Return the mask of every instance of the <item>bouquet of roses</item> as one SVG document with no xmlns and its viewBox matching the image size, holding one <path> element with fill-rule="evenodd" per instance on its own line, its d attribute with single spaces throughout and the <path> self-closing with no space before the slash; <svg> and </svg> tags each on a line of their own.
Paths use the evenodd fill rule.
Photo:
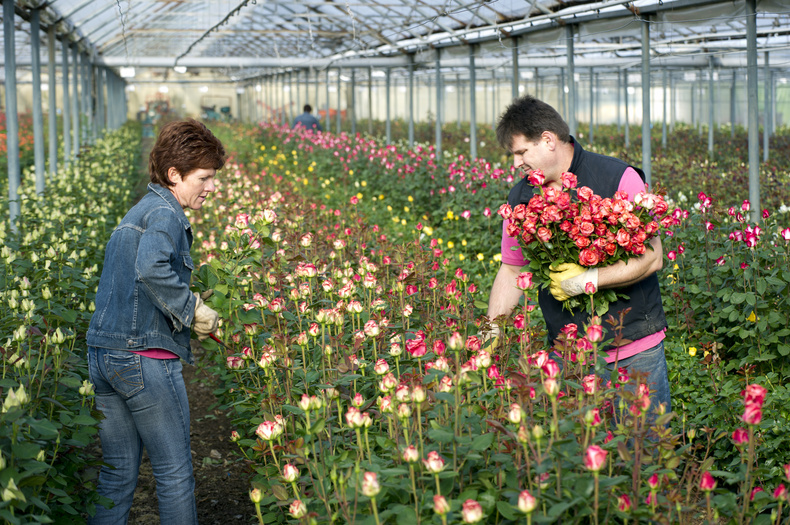
<svg viewBox="0 0 790 525">
<path fill-rule="evenodd" d="M 644 254 L 648 248 L 650 240 L 663 229 L 678 222 L 661 195 L 643 191 L 636 195 L 633 202 L 629 201 L 627 193 L 619 191 L 611 198 L 602 198 L 586 186 L 578 187 L 575 174 L 566 172 L 561 175 L 561 189 L 543 185 L 546 179 L 541 171 L 535 170 L 528 173 L 528 182 L 537 188 L 528 204 L 519 204 L 513 207 L 506 203 L 500 206 L 499 215 L 509 221 L 506 232 L 509 236 L 517 238 L 525 258 L 529 260 L 534 279 L 544 288 L 550 285 L 550 271 L 565 263 L 573 263 L 589 268 L 606 266 Z M 610 290 L 592 290 L 596 315 L 602 315 L 607 311 L 609 303 L 617 299 L 617 292 Z M 581 306 L 582 301 L 576 296 L 564 302 L 564 306 L 573 309 Z M 584 301 L 588 312 L 592 313 L 591 301 Z"/>
</svg>

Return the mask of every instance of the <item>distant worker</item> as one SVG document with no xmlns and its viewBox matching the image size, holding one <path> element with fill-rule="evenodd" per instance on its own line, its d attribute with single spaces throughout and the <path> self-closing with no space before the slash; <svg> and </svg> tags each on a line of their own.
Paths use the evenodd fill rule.
<svg viewBox="0 0 790 525">
<path fill-rule="evenodd" d="M 322 131 L 322 127 L 319 121 L 316 117 L 311 114 L 312 108 L 308 103 L 303 107 L 304 113 L 296 117 L 292 125 L 293 130 L 299 126 L 303 126 L 307 130 L 314 129 L 318 131 Z"/>
</svg>

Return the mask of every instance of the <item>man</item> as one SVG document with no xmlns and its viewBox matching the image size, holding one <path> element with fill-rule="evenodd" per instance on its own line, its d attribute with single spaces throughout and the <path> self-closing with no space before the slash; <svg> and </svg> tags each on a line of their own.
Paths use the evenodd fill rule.
<svg viewBox="0 0 790 525">
<path fill-rule="evenodd" d="M 321 125 L 318 119 L 311 114 L 312 108 L 308 103 L 303 108 L 304 113 L 300 115 L 295 118 L 292 126 L 293 130 L 299 126 L 303 126 L 305 129 L 309 130 L 313 129 L 318 131 L 322 131 Z"/>
<path fill-rule="evenodd" d="M 663 253 L 660 238 L 654 237 L 650 242 L 653 249 L 638 257 L 599 268 L 586 269 L 576 264 L 564 264 L 551 273 L 551 287 L 540 290 L 538 298 L 548 330 L 549 341 L 553 342 L 567 323 L 574 323 L 581 329 L 590 321 L 585 310 L 570 312 L 561 303 L 572 296 L 583 294 L 587 283 L 592 283 L 596 290 L 614 288 L 628 296 L 628 300 L 620 299 L 610 304 L 610 311 L 616 318 L 620 311 L 630 308 L 624 319 L 622 337 L 630 342 L 617 348 L 607 348 L 605 359 L 611 369 L 616 360 L 619 368 L 647 373 L 653 407 L 663 402 L 670 411 L 670 396 L 663 342 L 666 324 L 656 272 L 662 268 Z M 617 190 L 627 191 L 630 201 L 645 188 L 642 172 L 617 159 L 585 151 L 570 135 L 568 126 L 553 107 L 528 95 L 515 100 L 501 117 L 496 130 L 499 143 L 514 155 L 514 166 L 528 172 L 532 170 L 543 170 L 546 185 L 561 189 L 560 175 L 565 171 L 577 175 L 578 187 L 587 186 L 602 197 L 612 197 Z M 510 314 L 524 293 L 514 285 L 523 265 L 527 264 L 515 239 L 506 235 L 507 219 L 503 227 L 501 247 L 502 263 L 492 287 L 487 314 L 490 319 Z M 509 193 L 508 202 L 511 206 L 529 202 L 534 189 L 524 177 Z M 611 339 L 616 335 L 607 330 L 604 338 Z"/>
</svg>

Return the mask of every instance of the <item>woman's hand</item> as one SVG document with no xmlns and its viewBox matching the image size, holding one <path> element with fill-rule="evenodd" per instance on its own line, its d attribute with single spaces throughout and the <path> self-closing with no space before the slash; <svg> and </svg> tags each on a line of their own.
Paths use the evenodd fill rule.
<svg viewBox="0 0 790 525">
<path fill-rule="evenodd" d="M 196 299 L 195 314 L 193 324 L 193 328 L 198 337 L 198 341 L 203 341 L 213 332 L 218 328 L 219 317 L 217 312 L 212 309 L 205 304 L 198 293 L 193 293 Z"/>
</svg>

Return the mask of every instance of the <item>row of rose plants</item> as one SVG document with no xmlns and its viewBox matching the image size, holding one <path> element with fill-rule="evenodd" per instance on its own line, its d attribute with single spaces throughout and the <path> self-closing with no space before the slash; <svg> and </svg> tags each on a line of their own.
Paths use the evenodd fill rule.
<svg viewBox="0 0 790 525">
<path fill-rule="evenodd" d="M 21 209 L 16 232 L 11 231 L 6 218 L 0 232 L 2 238 L 0 284 L 0 351 L 3 360 L 0 375 L 0 521 L 11 524 L 34 523 L 79 523 L 100 499 L 95 490 L 98 463 L 93 447 L 97 441 L 99 414 L 93 406 L 93 389 L 88 380 L 84 335 L 90 318 L 105 245 L 110 234 L 131 205 L 140 176 L 136 169 L 140 153 L 140 127 L 127 126 L 102 138 L 66 169 L 62 168 L 49 182 L 45 194 L 36 196 L 33 170 L 24 170 L 19 194 Z M 0 202 L 0 213 L 8 217 L 8 198 Z M 3 195 L 7 195 L 7 181 L 1 181 Z"/>
<path fill-rule="evenodd" d="M 20 154 L 20 167 L 23 169 L 34 164 L 33 135 L 33 128 L 32 115 L 28 113 L 20 113 L 18 116 L 18 135 Z M 6 112 L 0 112 L 0 176 L 7 179 L 7 145 L 6 116 Z"/>
<path fill-rule="evenodd" d="M 237 442 L 243 460 L 255 473 L 251 495 L 261 521 L 433 522 L 609 522 L 613 520 L 679 522 L 727 517 L 743 523 L 786 519 L 785 467 L 779 465 L 781 476 L 769 476 L 779 457 L 768 460 L 758 451 L 764 430 L 763 406 L 773 408 L 771 395 L 752 375 L 746 375 L 728 402 L 739 399 L 739 420 L 733 429 L 683 421 L 681 433 L 668 407 L 652 407 L 642 378 L 618 372 L 606 383 L 591 375 L 601 343 L 601 319 L 592 319 L 588 326 L 569 327 L 554 349 L 546 347 L 530 275 L 525 272 L 517 283 L 524 291 L 524 301 L 511 318 L 497 320 L 504 335 L 498 347 L 480 337 L 491 321 L 483 318 L 481 285 L 418 224 L 410 229 L 372 222 L 362 210 L 357 194 L 338 207 L 304 190 L 332 173 L 347 169 L 350 147 L 342 144 L 334 148 L 337 164 L 318 167 L 315 141 L 282 132 L 287 138 L 233 168 L 195 222 L 205 264 L 198 273 L 198 288 L 215 290 L 210 302 L 221 313 L 220 343 L 205 343 L 212 351 L 207 356 L 222 380 L 217 393 L 238 426 L 230 438 Z M 739 452 L 738 465 L 714 465 L 713 443 L 726 441 Z M 553 349 L 566 359 L 561 370 L 549 356 Z M 651 407 L 661 415 L 655 423 L 645 417 Z M 308 160 L 299 167 L 302 147 Z"/>
<path fill-rule="evenodd" d="M 784 385 L 787 374 L 787 305 L 785 301 L 790 277 L 779 262 L 787 259 L 788 220 L 782 210 L 763 210 L 761 225 L 749 224 L 749 203 L 744 201 L 711 207 L 710 197 L 702 191 L 703 201 L 679 212 L 686 219 L 665 238 L 665 310 L 670 313 L 667 346 L 676 399 L 698 423 L 713 427 L 725 422 L 730 431 L 735 424 L 740 378 L 752 365 L 757 376 L 770 387 L 783 416 L 789 395 Z M 282 142 L 274 157 L 263 164 L 301 182 L 300 192 L 324 203 L 338 203 L 352 198 L 370 221 L 389 225 L 397 236 L 419 227 L 424 239 L 435 239 L 439 249 L 461 266 L 487 290 L 498 265 L 498 233 L 501 222 L 491 218 L 491 209 L 504 202 L 508 187 L 519 174 L 479 160 L 473 164 L 459 156 L 440 165 L 430 147 L 409 151 L 393 146 L 381 146 L 369 139 L 303 134 L 264 126 L 262 130 L 263 153 L 278 147 L 270 142 L 276 138 Z M 788 460 L 787 417 L 778 417 L 767 424 L 763 450 L 776 460 L 771 477 L 779 476 L 779 466 Z M 408 220 L 391 221 L 381 209 L 384 202 L 414 204 L 408 191 L 384 191 L 380 188 L 416 187 L 422 179 L 426 205 Z M 736 453 L 719 439 L 713 445 L 716 454 L 735 463 Z M 696 393 L 702 389 L 716 394 L 703 399 Z M 738 161 L 722 159 L 731 165 Z M 704 287 L 702 276 L 709 276 Z M 721 356 L 715 350 L 726 349 Z M 679 129 L 680 137 L 688 131 Z"/>
</svg>

